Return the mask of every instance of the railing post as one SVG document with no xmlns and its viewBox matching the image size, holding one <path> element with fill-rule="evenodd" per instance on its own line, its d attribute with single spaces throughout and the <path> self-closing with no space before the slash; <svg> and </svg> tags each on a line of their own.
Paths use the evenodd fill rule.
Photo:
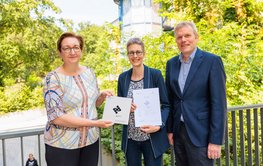
<svg viewBox="0 0 263 166">
<path fill-rule="evenodd" d="M 263 163 L 263 106 L 261 109 L 260 107 L 260 112 L 261 126 L 261 163 Z"/>
<path fill-rule="evenodd" d="M 238 166 L 238 162 L 237 151 L 237 146 L 236 131 L 236 120 L 235 111 L 233 111 L 231 112 L 232 120 L 232 136 L 233 150 L 233 154 L 234 164 L 233 164 L 234 166 Z"/>
<path fill-rule="evenodd" d="M 99 151 L 99 158 L 100 166 L 102 166 L 102 149 L 101 136 L 101 128 L 99 128 L 99 148 L 100 146 Z"/>
<path fill-rule="evenodd" d="M 40 134 L 38 134 L 38 152 L 39 166 L 43 165 L 41 163 L 41 152 L 40 139 Z"/>
<path fill-rule="evenodd" d="M 258 116 L 257 112 L 258 112 L 257 110 L 259 109 L 255 108 L 253 109 L 254 115 L 254 132 L 255 148 L 255 165 L 260 165 L 259 162 L 260 164 L 259 159 L 259 144 L 258 129 L 259 131 L 258 124 Z"/>
<path fill-rule="evenodd" d="M 24 165 L 24 155 L 23 142 L 23 137 L 20 137 L 20 143 L 21 149 L 21 153 L 22 165 Z"/>
<path fill-rule="evenodd" d="M 239 131 L 240 137 L 240 141 L 241 157 L 241 165 L 244 166 L 245 166 L 245 161 L 246 163 L 245 158 L 245 147 L 244 142 L 245 144 L 244 137 L 244 128 L 243 117 L 244 119 L 243 114 L 243 110 L 239 110 L 239 119 L 240 133 Z"/>
<path fill-rule="evenodd" d="M 6 164 L 6 159 L 5 146 L 5 139 L 2 139 L 2 144 L 3 158 L 3 165 L 5 166 Z"/>
<path fill-rule="evenodd" d="M 112 166 L 116 166 L 116 162 L 115 149 L 115 144 L 114 131 L 114 124 L 111 128 L 112 132 Z"/>
<path fill-rule="evenodd" d="M 251 131 L 251 122 L 250 109 L 248 109 L 246 110 L 247 114 L 247 134 L 248 140 L 247 138 L 248 146 L 248 165 L 251 166 L 252 166 L 252 146 Z"/>
<path fill-rule="evenodd" d="M 216 160 L 217 166 L 221 166 L 222 165 L 221 162 L 221 158 L 217 159 Z"/>
<path fill-rule="evenodd" d="M 229 143 L 228 130 L 229 132 L 228 125 L 228 116 L 226 116 L 226 120 L 225 124 L 226 122 L 225 137 L 225 158 L 226 156 L 225 161 L 226 166 L 227 166 L 231 165 L 229 164 L 230 158 L 229 147 Z"/>
<path fill-rule="evenodd" d="M 175 166 L 175 159 L 174 146 L 172 145 L 170 146 L 171 152 L 171 166 Z"/>
</svg>

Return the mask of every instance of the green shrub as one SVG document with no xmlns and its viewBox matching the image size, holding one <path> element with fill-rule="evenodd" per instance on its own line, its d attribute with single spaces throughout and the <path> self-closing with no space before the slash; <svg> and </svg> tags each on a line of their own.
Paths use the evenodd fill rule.
<svg viewBox="0 0 263 166">
<path fill-rule="evenodd" d="M 33 89 L 32 89 L 27 85 L 23 83 L 18 83 L 20 84 L 14 84 L 13 86 L 9 86 L 4 88 L 2 87 L 0 90 L 0 114 L 4 114 L 5 113 L 19 111 L 24 110 L 28 110 L 34 108 L 43 106 L 42 87 L 38 86 Z"/>
</svg>

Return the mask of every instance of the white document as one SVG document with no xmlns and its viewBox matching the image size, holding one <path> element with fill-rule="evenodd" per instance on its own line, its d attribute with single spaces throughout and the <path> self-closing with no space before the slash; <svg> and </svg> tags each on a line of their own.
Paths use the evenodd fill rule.
<svg viewBox="0 0 263 166">
<path fill-rule="evenodd" d="M 135 111 L 135 127 L 139 127 L 145 125 L 157 125 L 161 126 L 162 125 L 161 114 L 159 94 L 159 88 L 148 88 L 150 89 L 145 89 L 133 90 L 133 96 L 134 102 L 137 106 L 136 110 Z"/>
<path fill-rule="evenodd" d="M 114 123 L 127 125 L 128 124 L 130 111 L 132 100 L 131 98 L 128 98 L 113 96 L 106 98 L 106 102 L 105 105 L 102 119 L 105 120 L 111 121 Z"/>
</svg>

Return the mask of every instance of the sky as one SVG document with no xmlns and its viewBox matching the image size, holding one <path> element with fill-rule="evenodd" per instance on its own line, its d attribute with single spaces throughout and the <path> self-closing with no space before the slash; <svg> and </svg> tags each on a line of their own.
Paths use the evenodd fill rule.
<svg viewBox="0 0 263 166">
<path fill-rule="evenodd" d="M 116 19 L 118 18 L 118 5 L 113 2 L 115 1 L 111 0 L 73 0 L 75 1 L 69 0 L 53 0 L 54 4 L 61 9 L 62 13 L 54 17 L 59 18 L 73 19 L 74 23 L 78 23 L 82 21 L 89 22 L 93 24 L 101 25 L 106 22 L 112 22 Z"/>
</svg>

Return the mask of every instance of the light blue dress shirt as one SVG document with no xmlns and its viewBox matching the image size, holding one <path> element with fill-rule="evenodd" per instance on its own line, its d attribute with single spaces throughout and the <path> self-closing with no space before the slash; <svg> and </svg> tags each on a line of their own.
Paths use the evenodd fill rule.
<svg viewBox="0 0 263 166">
<path fill-rule="evenodd" d="M 180 89 L 182 94 L 183 94 L 184 87 L 186 82 L 186 80 L 188 76 L 193 59 L 194 59 L 197 48 L 195 48 L 195 49 L 190 56 L 187 62 L 186 63 L 183 59 L 183 57 L 182 52 L 179 56 L 179 59 L 181 63 L 181 65 L 180 69 L 179 76 L 178 80 Z M 184 121 L 183 116 L 182 114 L 181 117 L 181 121 Z"/>
</svg>

